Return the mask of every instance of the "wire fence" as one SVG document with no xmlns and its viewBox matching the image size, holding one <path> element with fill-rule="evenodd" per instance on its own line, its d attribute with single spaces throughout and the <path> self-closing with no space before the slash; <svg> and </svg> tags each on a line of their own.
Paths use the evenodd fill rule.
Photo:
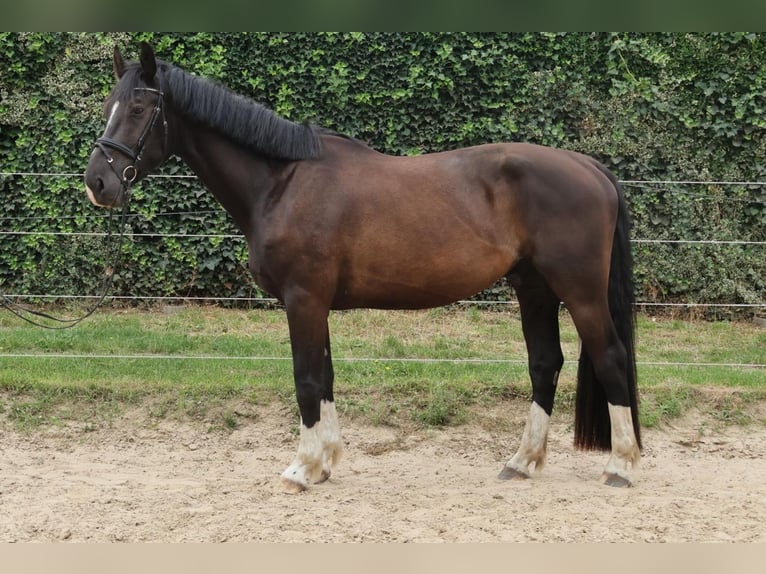
<svg viewBox="0 0 766 574">
<path fill-rule="evenodd" d="M 0 357 L 7 358 L 70 360 L 112 360 L 191 361 L 197 360 L 231 362 L 241 361 L 246 362 L 283 362 L 292 361 L 292 356 L 248 356 L 214 355 L 158 354 L 100 354 L 54 353 L 1 353 Z M 427 364 L 481 365 L 488 364 L 528 365 L 528 360 L 524 358 L 497 359 L 493 358 L 440 358 L 418 357 L 353 357 L 333 356 L 333 363 L 382 363 Z M 766 368 L 766 364 L 756 363 L 702 362 L 646 361 L 636 361 L 637 366 L 662 367 L 695 367 L 706 368 L 715 367 L 751 369 Z M 573 368 L 577 366 L 577 357 L 565 357 L 564 368 Z"/>
</svg>

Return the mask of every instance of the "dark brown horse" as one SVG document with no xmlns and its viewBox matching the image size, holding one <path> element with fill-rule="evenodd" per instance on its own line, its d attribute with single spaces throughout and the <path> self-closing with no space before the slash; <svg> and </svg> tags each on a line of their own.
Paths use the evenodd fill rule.
<svg viewBox="0 0 766 574">
<path fill-rule="evenodd" d="M 173 153 L 182 158 L 228 211 L 248 240 L 250 269 L 257 283 L 284 303 L 289 326 L 296 390 L 302 425 L 296 457 L 281 477 L 286 491 L 295 493 L 327 478 L 342 449 L 333 395 L 333 371 L 327 318 L 330 310 L 355 308 L 416 309 L 443 305 L 466 298 L 507 276 L 518 295 L 533 391 L 529 417 L 518 450 L 500 472 L 500 478 L 526 478 L 545 463 L 548 425 L 563 356 L 560 350 L 558 316 L 561 301 L 566 305 L 582 340 L 575 415 L 575 444 L 582 449 L 612 450 L 601 481 L 612 486 L 628 486 L 640 452 L 634 348 L 633 287 L 626 207 L 615 177 L 594 159 L 575 153 L 522 143 L 494 144 L 414 157 L 389 157 L 357 141 L 316 127 L 290 122 L 255 102 L 157 59 L 149 45 L 141 44 L 139 63 L 126 62 L 115 49 L 114 69 L 118 82 L 105 104 L 106 128 L 90 158 L 85 179 L 88 197 L 96 205 L 109 208 L 125 205 L 131 184 L 148 175 Z"/>
</svg>

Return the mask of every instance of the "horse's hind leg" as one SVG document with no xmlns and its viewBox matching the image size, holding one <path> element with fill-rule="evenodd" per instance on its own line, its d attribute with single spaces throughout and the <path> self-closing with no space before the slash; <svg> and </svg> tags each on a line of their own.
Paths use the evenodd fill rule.
<svg viewBox="0 0 766 574">
<path fill-rule="evenodd" d="M 578 257 L 576 250 L 568 257 L 559 249 L 554 266 L 539 254 L 536 265 L 552 289 L 566 305 L 582 341 L 582 347 L 578 372 L 575 425 L 575 446 L 587 450 L 611 450 L 611 456 L 602 476 L 602 482 L 612 486 L 628 486 L 632 484 L 631 471 L 638 462 L 640 454 L 638 436 L 634 428 L 632 410 L 633 397 L 630 389 L 628 351 L 619 336 L 609 308 L 609 274 L 608 258 L 596 255 L 590 258 Z M 562 265 L 562 261 L 570 261 L 569 265 Z"/>
<path fill-rule="evenodd" d="M 558 315 L 560 302 L 543 278 L 531 265 L 520 264 L 508 277 L 517 294 L 520 306 L 522 326 L 528 352 L 529 372 L 532 384 L 532 402 L 520 445 L 516 453 L 505 465 L 498 478 L 503 479 L 529 478 L 530 466 L 534 463 L 535 472 L 541 470 L 545 463 L 549 419 L 552 411 L 558 376 L 563 363 L 563 357 L 560 346 Z"/>
<path fill-rule="evenodd" d="M 584 412 L 577 414 L 585 420 L 583 433 L 578 446 L 588 449 L 611 449 L 611 454 L 600 481 L 611 486 L 632 486 L 631 470 L 639 463 L 640 450 L 633 422 L 627 370 L 627 352 L 616 331 L 606 301 L 590 299 L 586 302 L 573 301 L 566 303 L 582 341 L 583 347 L 578 376 L 578 394 L 586 392 L 587 400 L 578 405 L 578 411 L 582 408 Z"/>
</svg>

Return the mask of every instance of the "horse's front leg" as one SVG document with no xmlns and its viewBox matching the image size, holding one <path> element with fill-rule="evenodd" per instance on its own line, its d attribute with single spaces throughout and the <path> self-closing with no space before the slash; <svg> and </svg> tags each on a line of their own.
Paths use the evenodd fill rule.
<svg viewBox="0 0 766 574">
<path fill-rule="evenodd" d="M 287 304 L 287 311 L 290 333 L 297 400 L 301 418 L 300 438 L 297 453 L 292 463 L 282 474 L 282 488 L 287 493 L 297 493 L 303 491 L 312 483 L 322 482 L 329 478 L 332 467 L 340 457 L 342 445 L 332 390 L 333 376 L 327 320 L 328 308 L 315 304 L 309 297 Z"/>
</svg>

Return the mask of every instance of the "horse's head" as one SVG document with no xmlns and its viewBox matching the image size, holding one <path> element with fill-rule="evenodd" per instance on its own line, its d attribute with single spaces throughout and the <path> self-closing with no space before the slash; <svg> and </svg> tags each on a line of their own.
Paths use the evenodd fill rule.
<svg viewBox="0 0 766 574">
<path fill-rule="evenodd" d="M 104 110 L 107 122 L 103 136 L 98 139 L 89 160 L 85 176 L 86 192 L 91 202 L 97 206 L 111 208 L 123 206 L 128 201 L 130 187 L 160 165 L 168 157 L 168 128 L 165 116 L 165 105 L 161 73 L 151 47 L 142 41 L 140 52 L 140 63 L 125 62 L 116 47 L 114 53 L 114 73 L 118 81 L 105 103 Z"/>
</svg>

